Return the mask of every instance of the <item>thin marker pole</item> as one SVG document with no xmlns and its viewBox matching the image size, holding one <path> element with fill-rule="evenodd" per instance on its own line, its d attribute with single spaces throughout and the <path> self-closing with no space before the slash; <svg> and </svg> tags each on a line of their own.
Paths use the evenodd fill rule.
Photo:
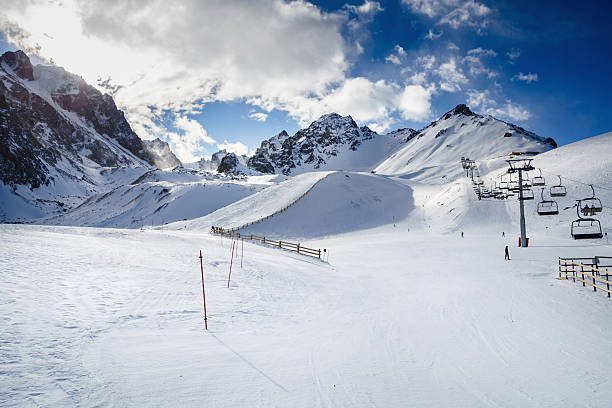
<svg viewBox="0 0 612 408">
<path fill-rule="evenodd" d="M 242 268 L 243 263 L 244 247 L 244 239 L 242 239 L 242 243 L 241 256 L 241 270 Z"/>
<path fill-rule="evenodd" d="M 230 261 L 230 266 L 228 278 L 228 284 L 227 286 L 229 289 L 230 285 L 231 273 L 233 260 L 234 252 L 235 242 L 232 242 L 232 253 Z"/>
<path fill-rule="evenodd" d="M 204 278 L 203 269 L 203 259 L 202 252 L 200 249 L 200 255 L 199 257 L 201 262 L 201 266 L 202 286 L 203 296 L 204 312 L 204 316 L 205 330 L 207 330 L 207 313 L 206 309 L 205 292 Z"/>
</svg>

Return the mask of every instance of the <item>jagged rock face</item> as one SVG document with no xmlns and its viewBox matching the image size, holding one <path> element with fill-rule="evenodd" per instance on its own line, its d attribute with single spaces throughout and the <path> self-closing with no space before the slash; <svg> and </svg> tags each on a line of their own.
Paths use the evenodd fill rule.
<svg viewBox="0 0 612 408">
<path fill-rule="evenodd" d="M 228 153 L 222 158 L 217 170 L 220 173 L 230 174 L 236 171 L 237 167 L 238 167 L 239 161 L 235 153 Z"/>
<path fill-rule="evenodd" d="M 0 180 L 9 185 L 20 184 L 35 188 L 49 183 L 54 178 L 50 173 L 60 174 L 78 181 L 84 177 L 84 161 L 89 160 L 102 167 L 133 166 L 146 166 L 153 163 L 152 157 L 144 150 L 142 142 L 129 126 L 122 112 L 117 109 L 111 97 L 100 93 L 77 76 L 69 73 L 59 67 L 47 66 L 32 66 L 27 56 L 21 51 L 4 53 L 0 58 Z"/>
<path fill-rule="evenodd" d="M 292 170 L 305 164 L 311 164 L 315 170 L 325 164 L 327 159 L 338 154 L 341 147 L 347 146 L 354 151 L 365 141 L 374 138 L 377 134 L 366 127 L 359 128 L 354 120 L 349 116 L 343 117 L 334 113 L 324 115 L 308 127 L 297 132 L 294 136 L 290 136 L 284 131 L 262 143 L 255 153 L 248 161 L 248 167 L 263 173 L 277 173 L 290 174 Z"/>
<path fill-rule="evenodd" d="M 151 157 L 155 166 L 160 169 L 171 168 L 182 165 L 181 161 L 176 157 L 169 147 L 168 143 L 157 138 L 153 140 L 143 140 L 143 145 L 145 150 Z"/>
<path fill-rule="evenodd" d="M 4 62 L 18 77 L 28 80 L 32 81 L 34 80 L 33 71 L 33 67 L 29 59 L 23 51 L 19 50 L 15 52 L 8 52 L 4 54 L 0 57 L 0 61 Z"/>
<path fill-rule="evenodd" d="M 400 138 L 402 139 L 402 143 L 406 143 L 408 142 L 418 134 L 418 133 L 419 132 L 414 129 L 410 128 L 403 128 L 387 133 L 387 136 L 390 136 L 394 138 Z"/>
</svg>

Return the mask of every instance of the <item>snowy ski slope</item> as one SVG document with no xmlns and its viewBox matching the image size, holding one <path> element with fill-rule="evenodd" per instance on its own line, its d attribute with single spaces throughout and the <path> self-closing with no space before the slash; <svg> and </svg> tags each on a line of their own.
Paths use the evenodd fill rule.
<svg viewBox="0 0 612 408">
<path fill-rule="evenodd" d="M 612 398 L 611 353 L 606 352 L 612 343 L 610 299 L 571 282 L 554 280 L 557 255 L 588 256 L 609 251 L 609 247 L 579 244 L 554 237 L 538 238 L 539 245 L 525 250 L 511 247 L 512 261 L 503 261 L 503 246 L 513 242 L 498 235 L 469 233 L 462 239 L 455 234 L 420 233 L 389 225 L 368 231 L 337 235 L 308 245 L 324 245 L 330 252 L 329 264 L 245 242 L 243 268 L 235 258 L 230 288 L 226 288 L 230 256 L 230 240 L 186 231 L 127 230 L 5 225 L 0 228 L 3 245 L 0 254 L 1 343 L 0 406 L 89 406 L 289 406 L 293 407 L 338 406 L 506 407 L 527 406 L 573 407 L 578 406 L 606 407 Z M 198 249 L 204 249 L 209 331 L 203 329 Z"/>
<path fill-rule="evenodd" d="M 286 207 L 298 199 L 320 180 L 333 172 L 312 172 L 298 175 L 269 187 L 200 218 L 191 221 L 175 223 L 168 228 L 179 228 L 208 231 L 214 225 L 229 229 L 236 228 L 246 224 L 254 222 L 271 215 Z"/>
<path fill-rule="evenodd" d="M 460 156 L 442 166 L 455 166 L 458 172 L 446 183 L 432 173 L 422 178 L 403 173 L 396 176 L 351 172 L 305 173 L 273 185 L 206 216 L 164 228 L 126 229 L 14 225 L 0 225 L 0 360 L 0 406 L 221 406 L 360 407 L 364 406 L 475 407 L 607 407 L 612 399 L 612 330 L 612 300 L 574 282 L 555 280 L 558 257 L 612 256 L 612 247 L 605 239 L 573 241 L 568 233 L 573 210 L 549 218 L 535 216 L 535 202 L 526 202 L 529 248 L 518 248 L 518 201 L 478 200 L 461 171 Z M 612 140 L 608 133 L 537 156 L 533 163 L 547 172 L 567 177 L 568 196 L 560 200 L 560 209 L 589 192 L 584 182 L 603 187 L 596 191 L 606 207 L 600 217 L 605 231 L 612 232 L 610 218 L 612 161 L 607 157 Z M 305 246 L 326 249 L 324 261 L 246 242 L 238 247 L 229 289 L 227 285 L 232 241 L 208 233 L 211 225 L 233 227 L 273 213 L 315 186 L 289 209 L 245 230 L 300 242 Z M 203 249 L 209 330 L 203 331 L 199 249 Z M 484 179 L 503 172 L 503 159 L 488 160 L 477 160 Z M 509 245 L 511 261 L 503 261 L 504 246 Z"/>
</svg>

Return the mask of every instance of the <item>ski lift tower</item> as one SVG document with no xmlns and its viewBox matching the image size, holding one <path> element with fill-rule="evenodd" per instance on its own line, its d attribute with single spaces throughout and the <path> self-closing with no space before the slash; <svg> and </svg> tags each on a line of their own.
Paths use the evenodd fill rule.
<svg viewBox="0 0 612 408">
<path fill-rule="evenodd" d="M 532 159 L 510 159 L 506 160 L 509 165 L 508 173 L 512 174 L 518 172 L 519 193 L 520 217 L 521 239 L 521 247 L 527 247 L 526 232 L 524 210 L 523 185 L 523 171 L 529 171 L 534 170 L 534 167 L 531 165 Z"/>
</svg>

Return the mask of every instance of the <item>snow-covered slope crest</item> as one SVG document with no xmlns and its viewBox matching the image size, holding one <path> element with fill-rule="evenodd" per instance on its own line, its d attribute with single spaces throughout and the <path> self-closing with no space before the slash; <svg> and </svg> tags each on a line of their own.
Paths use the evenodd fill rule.
<svg viewBox="0 0 612 408">
<path fill-rule="evenodd" d="M 350 115 L 343 117 L 335 113 L 331 113 L 322 116 L 317 120 L 311 123 L 308 128 L 301 130 L 291 137 L 284 131 L 262 143 L 248 162 L 249 167 L 263 173 L 299 174 L 303 172 L 319 170 L 352 170 L 369 171 L 387 157 L 401 142 L 406 140 L 405 134 L 408 130 L 393 133 L 389 135 L 379 135 L 365 126 L 359 127 Z"/>
<path fill-rule="evenodd" d="M 293 203 L 307 192 L 318 182 L 333 172 L 307 172 L 274 184 L 254 194 L 211 213 L 206 216 L 183 223 L 176 223 L 170 228 L 208 231 L 213 225 L 229 229 L 234 229 L 272 215 Z"/>
<path fill-rule="evenodd" d="M 170 171 L 151 170 L 132 182 L 119 185 L 109 192 L 95 194 L 75 208 L 65 213 L 42 220 L 43 224 L 124 228 L 138 228 L 144 226 L 158 227 L 167 223 L 201 217 L 237 201 L 273 184 L 279 176 L 273 175 L 250 177 L 243 176 L 239 177 L 226 176 L 216 173 L 185 169 L 178 167 Z"/>
<path fill-rule="evenodd" d="M 115 182 L 104 177 L 115 173 L 103 171 L 109 168 L 121 168 L 141 169 L 140 174 L 156 164 L 157 156 L 151 155 L 143 141 L 134 133 L 123 114 L 116 106 L 111 96 L 102 94 L 79 77 L 66 71 L 62 67 L 42 65 L 33 66 L 25 52 L 5 52 L 0 59 L 0 180 L 7 188 L 2 190 L 8 193 L 12 190 L 29 204 L 48 214 L 71 206 L 81 201 L 92 193 L 108 190 L 107 184 Z M 11 220 L 10 209 L 3 208 L 4 221 Z"/>
<path fill-rule="evenodd" d="M 521 152 L 538 153 L 547 151 L 557 146 L 553 139 L 541 137 L 516 125 L 510 124 L 490 116 L 484 116 L 473 113 L 466 105 L 461 104 L 445 114 L 441 118 L 414 134 L 410 140 L 378 166 L 375 170 L 378 173 L 390 175 L 401 175 L 405 177 L 439 183 L 446 182 L 461 176 L 461 168 L 458 164 L 462 156 L 478 161 L 502 158 L 512 152 L 517 153 Z M 502 159 L 497 163 L 490 163 L 491 167 L 505 165 Z"/>
<path fill-rule="evenodd" d="M 404 183 L 390 178 L 369 173 L 343 172 L 334 172 L 317 183 L 302 199 L 284 211 L 257 224 L 244 228 L 240 232 L 261 234 L 273 238 L 301 239 L 328 236 L 373 228 L 398 222 L 411 216 L 415 210 L 412 189 Z"/>
</svg>

